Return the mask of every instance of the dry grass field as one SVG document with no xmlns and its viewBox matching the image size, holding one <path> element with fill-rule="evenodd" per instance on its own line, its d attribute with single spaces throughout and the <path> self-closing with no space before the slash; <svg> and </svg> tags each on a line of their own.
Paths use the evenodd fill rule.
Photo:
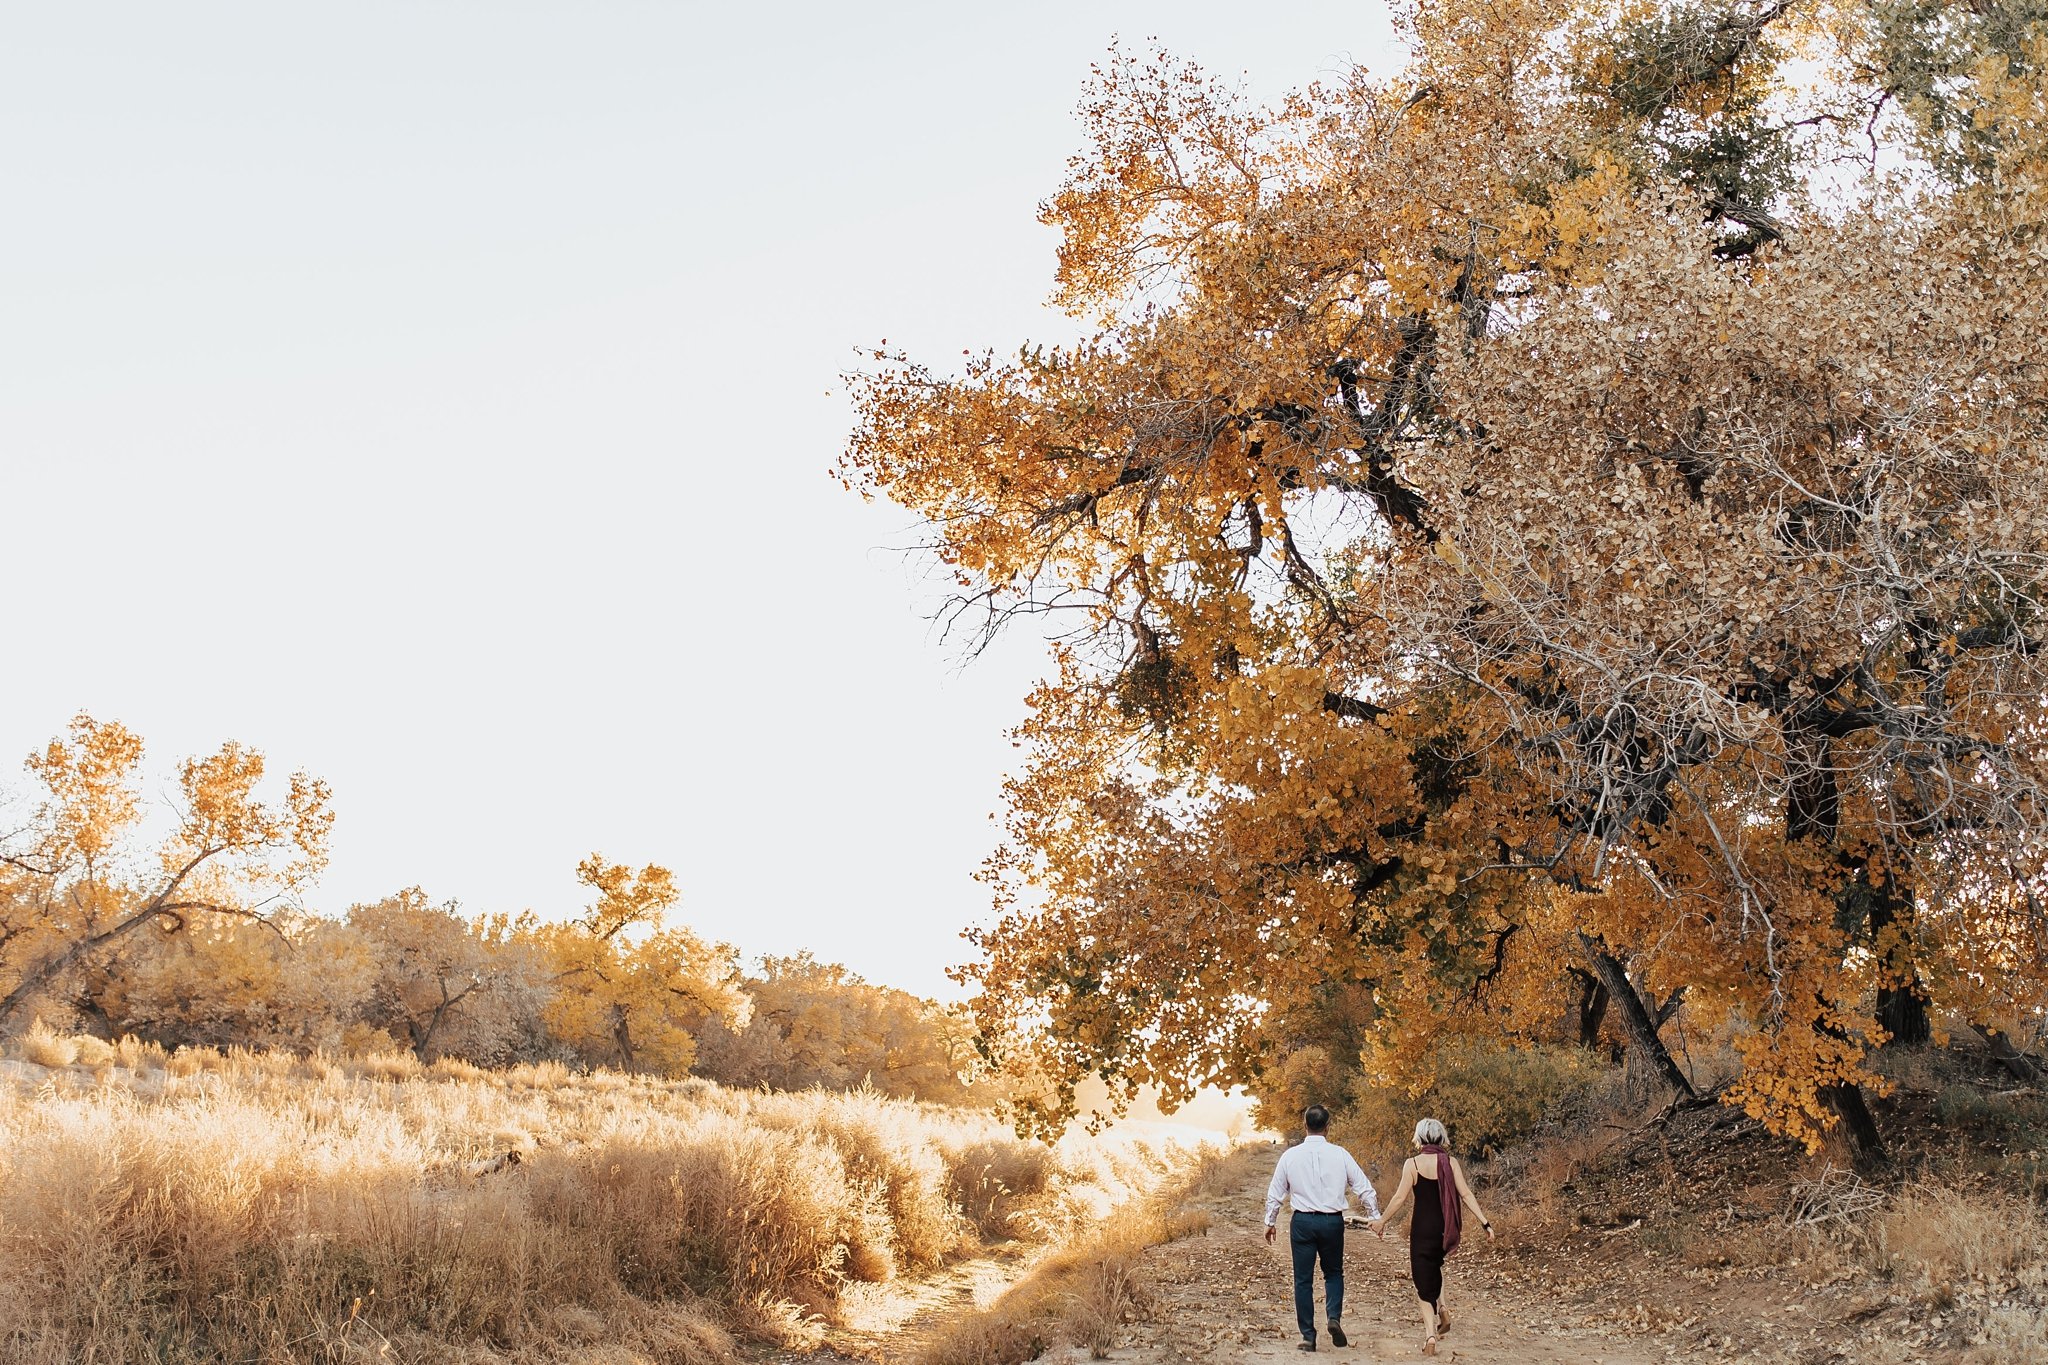
<svg viewBox="0 0 2048 1365">
<path fill-rule="evenodd" d="M 858 1093 L 771 1093 L 541 1065 L 491 1072 L 454 1062 L 422 1067 L 409 1055 L 341 1059 L 241 1052 L 180 1052 L 37 1032 L 15 1042 L 0 1090 L 0 1356 L 20 1364 L 230 1361 L 577 1362 L 581 1365 L 716 1365 L 748 1338 L 799 1348 L 816 1343 L 853 1287 L 882 1285 L 999 1241 L 1053 1246 L 1158 1180 L 1175 1159 L 1142 1142 L 1049 1147 L 1020 1141 L 989 1116 Z"/>
</svg>

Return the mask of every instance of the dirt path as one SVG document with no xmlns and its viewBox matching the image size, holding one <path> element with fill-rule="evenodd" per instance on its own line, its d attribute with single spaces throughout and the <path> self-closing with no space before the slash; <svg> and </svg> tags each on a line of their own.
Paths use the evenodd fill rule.
<svg viewBox="0 0 2048 1365">
<path fill-rule="evenodd" d="M 1145 1365 L 1300 1360 L 1292 1307 L 1291 1271 L 1284 1242 L 1268 1248 L 1260 1234 L 1265 1184 L 1280 1148 L 1246 1153 L 1231 1162 L 1230 1179 L 1192 1202 L 1213 1219 L 1209 1232 L 1149 1251 L 1146 1267 L 1157 1290 L 1149 1319 L 1130 1329 L 1133 1343 L 1113 1352 L 1110 1358 Z M 1547 1303 L 1525 1301 L 1496 1281 L 1514 1251 L 1481 1243 L 1459 1250 L 1447 1269 L 1446 1303 L 1454 1326 L 1440 1344 L 1438 1360 L 1629 1365 L 1672 1358 L 1667 1352 L 1644 1355 L 1640 1346 L 1611 1336 Z M 1408 1274 L 1405 1234 L 1391 1231 L 1385 1241 L 1355 1229 L 1347 1234 L 1345 1254 L 1347 1348 L 1334 1348 L 1324 1336 L 1318 1358 L 1397 1361 L 1422 1359 L 1420 1320 Z"/>
<path fill-rule="evenodd" d="M 1139 1320 L 1120 1327 L 1108 1359 L 1134 1365 L 1217 1365 L 1302 1360 L 1293 1319 L 1291 1268 L 1284 1240 L 1269 1248 L 1261 1237 L 1264 1190 L 1280 1146 L 1242 1149 L 1180 1207 L 1208 1214 L 1208 1232 L 1151 1248 L 1144 1256 L 1146 1290 Z M 1653 1361 L 1725 1359 L 1670 1337 L 1650 1341 L 1618 1330 L 1610 1296 L 1588 1295 L 1555 1283 L 1535 1258 L 1509 1244 L 1489 1245 L 1483 1239 L 1460 1249 L 1447 1268 L 1446 1304 L 1454 1322 L 1435 1359 L 1479 1365 L 1649 1365 Z M 1026 1257 L 1002 1255 L 959 1263 L 927 1279 L 853 1293 L 822 1350 L 749 1353 L 759 1365 L 830 1365 L 834 1362 L 902 1362 L 943 1325 L 999 1298 L 1031 1264 Z M 1345 1255 L 1347 1348 L 1336 1348 L 1323 1336 L 1316 1359 L 1359 1361 L 1422 1361 L 1420 1320 L 1410 1281 L 1404 1227 L 1381 1239 L 1356 1229 L 1347 1233 Z M 1058 1346 L 1041 1359 L 1048 1365 L 1077 1365 L 1091 1357 L 1080 1347 Z"/>
<path fill-rule="evenodd" d="M 1967 1279 L 1952 1265 L 1939 1281 L 1873 1273 L 1857 1246 L 1789 1231 L 1783 1218 L 1792 1181 L 1814 1176 L 1813 1163 L 1738 1114 L 1716 1109 L 1689 1113 L 1647 1139 L 1578 1151 L 1548 1182 L 1525 1177 L 1516 1187 L 1534 1202 L 1488 1195 L 1503 1241 L 1462 1247 L 1448 1267 L 1447 1301 L 1455 1322 L 1436 1360 L 1564 1365 L 1646 1365 L 1652 1361 L 1817 1365 L 2048 1361 L 2039 1348 L 2047 1318 L 2038 1268 L 2031 1264 L 2005 1279 Z M 1120 1292 L 1135 1292 L 1105 1358 L 1133 1365 L 1221 1365 L 1298 1360 L 1286 1246 L 1267 1247 L 1260 1236 L 1264 1189 L 1280 1147 L 1246 1147 L 1201 1174 L 1173 1210 L 1207 1214 L 1207 1232 L 1147 1249 L 1135 1277 L 1126 1259 L 1082 1264 L 1113 1265 Z M 994 1302 L 1032 1263 L 1021 1257 L 960 1263 L 926 1282 L 879 1291 L 870 1317 L 835 1327 L 831 1344 L 846 1353 L 802 1357 L 804 1365 L 853 1360 L 900 1364 L 978 1307 Z M 1316 1360 L 1420 1361 L 1420 1321 L 1408 1277 L 1404 1228 L 1384 1240 L 1353 1230 L 1346 1245 L 1346 1349 L 1322 1341 Z M 1059 1303 L 1100 1312 L 1100 1280 L 1059 1281 Z M 1090 1357 L 1079 1347 L 1058 1347 L 1042 1358 L 1049 1365 L 1077 1365 Z M 1043 1335 L 1065 1335 L 1056 1307 Z"/>
</svg>

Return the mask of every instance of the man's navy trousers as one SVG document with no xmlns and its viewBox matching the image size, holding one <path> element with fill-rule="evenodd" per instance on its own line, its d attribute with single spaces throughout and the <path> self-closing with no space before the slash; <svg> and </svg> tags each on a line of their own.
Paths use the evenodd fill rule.
<svg viewBox="0 0 2048 1365">
<path fill-rule="evenodd" d="M 1344 1226 L 1341 1214 L 1296 1211 L 1291 1216 L 1289 1237 L 1293 1263 L 1295 1304 L 1299 1329 L 1303 1340 L 1314 1341 L 1316 1337 L 1313 1296 L 1314 1265 L 1320 1259 L 1326 1284 L 1328 1322 L 1340 1323 L 1343 1293 L 1342 1261 Z"/>
</svg>

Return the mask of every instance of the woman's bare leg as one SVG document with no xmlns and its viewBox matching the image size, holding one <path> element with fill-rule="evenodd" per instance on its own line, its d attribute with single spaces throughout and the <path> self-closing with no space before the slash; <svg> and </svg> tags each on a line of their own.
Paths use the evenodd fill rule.
<svg viewBox="0 0 2048 1365">
<path fill-rule="evenodd" d="M 1437 1334 L 1441 1336 L 1447 1334 L 1450 1326 L 1450 1318 L 1445 1307 L 1445 1295 L 1441 1294 L 1435 1306 L 1437 1318 Z"/>
<path fill-rule="evenodd" d="M 1435 1306 L 1427 1301 L 1421 1301 L 1420 1306 L 1425 1335 L 1425 1340 L 1434 1340 L 1437 1334 Z"/>
</svg>

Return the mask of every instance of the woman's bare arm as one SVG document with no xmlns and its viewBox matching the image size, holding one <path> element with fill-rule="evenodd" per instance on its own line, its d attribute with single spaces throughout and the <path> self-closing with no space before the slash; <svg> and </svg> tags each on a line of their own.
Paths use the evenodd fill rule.
<svg viewBox="0 0 2048 1365">
<path fill-rule="evenodd" d="M 1416 1172 L 1413 1159 L 1404 1162 L 1400 1183 L 1379 1218 L 1372 1221 L 1376 1230 L 1382 1229 L 1404 1206 L 1411 1194 L 1416 1176 Z"/>
<path fill-rule="evenodd" d="M 1461 1165 L 1453 1158 L 1451 1162 L 1452 1171 L 1457 1189 L 1463 1200 L 1478 1220 L 1490 1239 L 1494 1236 L 1490 1221 L 1475 1196 L 1467 1181 Z"/>
</svg>

